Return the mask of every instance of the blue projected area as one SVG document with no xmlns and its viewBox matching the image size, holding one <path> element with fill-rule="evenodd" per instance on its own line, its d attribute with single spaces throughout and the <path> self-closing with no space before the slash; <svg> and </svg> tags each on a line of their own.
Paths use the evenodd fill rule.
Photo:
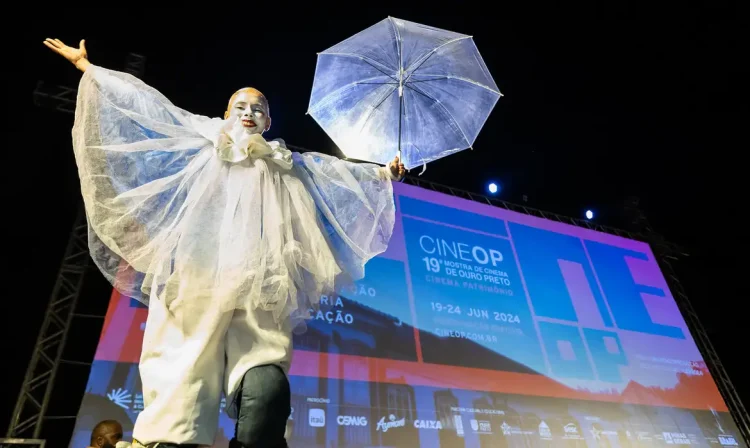
<svg viewBox="0 0 750 448">
<path fill-rule="evenodd" d="M 510 242 L 504 238 L 469 232 L 458 232 L 452 227 L 411 218 L 404 218 L 403 222 L 417 316 L 418 327 L 422 330 L 422 351 L 426 362 L 458 365 L 491 369 L 528 371 L 545 369 L 538 338 L 513 256 Z M 488 351 L 480 356 L 465 348 L 477 345 Z M 464 222 L 468 228 L 475 222 Z"/>
<path fill-rule="evenodd" d="M 367 263 L 362 281 L 321 299 L 321 309 L 313 311 L 305 332 L 293 336 L 294 354 L 289 372 L 292 406 L 287 428 L 290 448 L 446 448 L 657 447 L 677 445 L 704 447 L 746 447 L 672 297 L 650 247 L 644 243 L 507 211 L 397 183 L 394 187 L 397 222 L 387 251 Z M 113 293 L 70 448 L 87 447 L 91 429 L 101 419 L 116 419 L 123 424 L 127 439 L 132 436 L 133 424 L 149 401 L 142 393 L 138 364 L 148 309 L 138 301 Z M 221 411 L 214 448 L 228 448 L 236 423 Z M 223 375 L 223 365 L 216 365 L 216 375 Z"/>
<path fill-rule="evenodd" d="M 588 259 L 580 238 L 522 225 L 511 223 L 509 226 L 533 306 L 537 316 L 559 319 L 576 322 L 577 316 L 559 266 L 559 260 L 573 261 L 580 264 L 590 285 L 597 285 L 593 272 L 589 266 Z M 607 328 L 613 325 L 601 294 L 596 288 L 591 288 L 600 316 Z"/>
<path fill-rule="evenodd" d="M 411 309 L 408 305 L 408 297 L 403 262 L 379 258 L 374 258 L 367 266 L 366 278 L 341 292 L 339 297 L 324 297 L 321 309 L 313 314 L 313 319 L 308 322 L 308 331 L 303 334 L 295 336 L 294 345 L 296 349 L 414 361 L 417 359 L 412 320 Z"/>
</svg>

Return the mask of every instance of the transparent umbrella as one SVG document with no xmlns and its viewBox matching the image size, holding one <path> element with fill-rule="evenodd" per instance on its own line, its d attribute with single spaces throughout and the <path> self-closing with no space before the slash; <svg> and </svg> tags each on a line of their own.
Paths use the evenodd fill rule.
<svg viewBox="0 0 750 448">
<path fill-rule="evenodd" d="M 389 163 L 398 152 L 407 170 L 471 147 L 485 122 L 501 95 L 471 36 L 390 17 L 319 53 L 308 112 L 325 131 L 347 157 L 383 164 Z"/>
</svg>

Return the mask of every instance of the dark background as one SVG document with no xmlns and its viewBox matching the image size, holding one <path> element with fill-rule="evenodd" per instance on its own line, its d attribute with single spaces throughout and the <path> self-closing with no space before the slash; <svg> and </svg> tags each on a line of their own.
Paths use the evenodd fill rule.
<svg viewBox="0 0 750 448">
<path fill-rule="evenodd" d="M 501 183 L 500 198 L 519 203 L 526 194 L 530 206 L 578 217 L 591 207 L 599 222 L 627 228 L 623 204 L 628 196 L 636 195 L 654 228 L 691 254 L 679 264 L 679 275 L 736 388 L 745 398 L 750 390 L 742 360 L 747 352 L 746 318 L 740 264 L 741 249 L 740 188 L 744 183 L 748 103 L 740 96 L 748 80 L 742 61 L 749 52 L 740 35 L 747 32 L 747 15 L 732 3 L 710 2 L 704 6 L 686 5 L 655 6 L 656 2 L 607 2 L 607 7 L 507 3 L 481 7 L 451 2 L 450 7 L 388 8 L 353 2 L 342 6 L 319 4 L 303 10 L 289 6 L 276 12 L 266 4 L 203 4 L 203 14 L 191 14 L 187 3 L 177 9 L 77 10 L 74 4 L 7 16 L 20 27 L 2 51 L 10 77 L 5 86 L 15 106 L 8 110 L 6 131 L 12 135 L 3 177 L 3 224 L 6 236 L 5 281 L 2 369 L 5 374 L 0 422 L 8 422 L 61 260 L 80 195 L 70 137 L 73 115 L 35 106 L 31 97 L 37 81 L 75 87 L 81 73 L 41 44 L 45 37 L 58 38 L 72 46 L 84 37 L 92 63 L 122 71 L 128 52 L 147 57 L 144 80 L 180 107 L 201 115 L 221 116 L 231 93 L 242 86 L 257 86 L 269 99 L 274 123 L 267 138 L 283 137 L 288 143 L 340 156 L 338 150 L 306 112 L 317 53 L 390 15 L 474 36 L 475 41 L 503 95 L 471 150 L 430 164 L 423 178 L 482 194 L 489 179 Z M 94 269 L 88 273 L 84 302 L 103 314 L 110 291 Z M 79 338 L 69 349 L 88 359 L 99 333 Z M 74 384 L 86 384 L 87 369 L 71 374 Z M 66 399 L 80 400 L 80 391 Z"/>
</svg>

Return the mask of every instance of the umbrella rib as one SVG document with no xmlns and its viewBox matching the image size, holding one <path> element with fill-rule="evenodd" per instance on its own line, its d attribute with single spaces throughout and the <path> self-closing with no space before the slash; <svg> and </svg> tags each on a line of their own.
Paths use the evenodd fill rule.
<svg viewBox="0 0 750 448">
<path fill-rule="evenodd" d="M 410 89 L 417 93 L 418 93 L 435 102 L 440 102 L 436 100 L 436 99 L 425 93 L 419 90 L 412 87 L 411 86 L 412 83 L 408 83 L 410 84 L 406 84 L 405 87 Z"/>
<path fill-rule="evenodd" d="M 461 133 L 468 146 L 471 148 L 472 144 L 467 137 L 460 125 L 444 105 L 440 101 L 426 93 L 423 92 L 413 87 L 408 83 L 405 87 L 414 91 L 428 98 L 440 106 L 444 110 L 446 114 L 455 124 Z"/>
<path fill-rule="evenodd" d="M 490 87 L 472 80 L 464 77 L 448 76 L 433 74 L 426 74 L 420 73 L 420 76 L 445 76 L 441 79 L 451 79 L 469 83 L 476 86 L 487 90 L 502 96 L 502 93 Z M 414 80 L 409 83 L 415 82 Z M 434 79 L 429 79 L 432 80 Z"/>
<path fill-rule="evenodd" d="M 447 76 L 443 76 L 438 78 L 427 79 L 415 81 L 410 81 L 408 82 L 409 84 L 425 82 L 432 81 L 449 79 L 449 77 Z"/>
<path fill-rule="evenodd" d="M 350 53 L 321 53 L 318 55 L 325 55 L 340 56 L 356 58 L 366 63 L 390 78 L 396 82 L 399 81 L 383 69 L 377 66 L 379 65 L 388 69 L 388 67 L 386 67 L 376 61 L 372 60 L 369 58 L 361 55 Z"/>
<path fill-rule="evenodd" d="M 450 44 L 467 39 L 471 38 L 471 36 L 461 36 L 463 37 L 456 38 L 448 41 L 444 43 L 430 51 L 427 55 L 422 55 L 423 60 L 418 60 L 413 63 L 412 66 L 416 65 L 418 63 L 419 65 L 413 70 L 409 67 L 406 71 L 411 73 L 410 76 L 423 65 L 426 61 L 428 59 L 434 54 L 441 48 Z"/>
<path fill-rule="evenodd" d="M 350 87 L 361 84 L 367 84 L 359 81 L 356 81 L 351 83 L 344 85 L 329 93 L 323 98 L 316 102 L 315 106 L 309 107 L 308 112 L 312 111 L 318 108 L 322 105 L 325 105 L 326 101 L 328 101 L 330 97 L 341 92 L 342 91 Z M 373 79 L 377 79 L 377 77 L 372 78 L 367 78 L 368 80 Z"/>
<path fill-rule="evenodd" d="M 385 100 L 393 94 L 396 90 L 396 88 L 393 88 L 388 94 L 384 96 L 382 100 L 375 106 L 373 107 L 372 112 L 385 102 Z M 368 118 L 369 120 L 369 115 Z"/>
<path fill-rule="evenodd" d="M 383 97 L 378 104 L 371 109 L 366 118 L 362 121 L 362 125 L 360 129 L 360 133 L 365 126 L 376 109 L 386 101 L 396 90 L 395 86 L 389 93 L 383 96 Z"/>
<path fill-rule="evenodd" d="M 393 18 L 389 18 L 389 23 L 390 23 L 396 38 L 398 52 L 399 54 L 399 77 L 403 68 L 403 63 L 402 44 L 402 40 L 398 29 L 395 25 Z"/>
</svg>

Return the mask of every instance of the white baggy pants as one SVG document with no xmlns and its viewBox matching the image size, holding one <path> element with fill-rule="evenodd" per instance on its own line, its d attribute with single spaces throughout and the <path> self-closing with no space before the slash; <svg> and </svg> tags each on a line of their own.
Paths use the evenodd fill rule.
<svg viewBox="0 0 750 448">
<path fill-rule="evenodd" d="M 270 364 L 277 364 L 287 374 L 292 354 L 291 329 L 286 325 L 277 325 L 269 312 L 236 310 L 225 312 L 205 307 L 205 301 L 200 304 L 188 304 L 184 302 L 167 307 L 162 300 L 151 300 L 147 319 L 139 368 L 143 387 L 144 409 L 137 418 L 132 436 L 142 444 L 155 442 L 184 443 L 206 445 L 213 444 L 217 431 L 222 389 L 226 394 L 228 408 L 244 374 L 252 367 Z"/>
</svg>

